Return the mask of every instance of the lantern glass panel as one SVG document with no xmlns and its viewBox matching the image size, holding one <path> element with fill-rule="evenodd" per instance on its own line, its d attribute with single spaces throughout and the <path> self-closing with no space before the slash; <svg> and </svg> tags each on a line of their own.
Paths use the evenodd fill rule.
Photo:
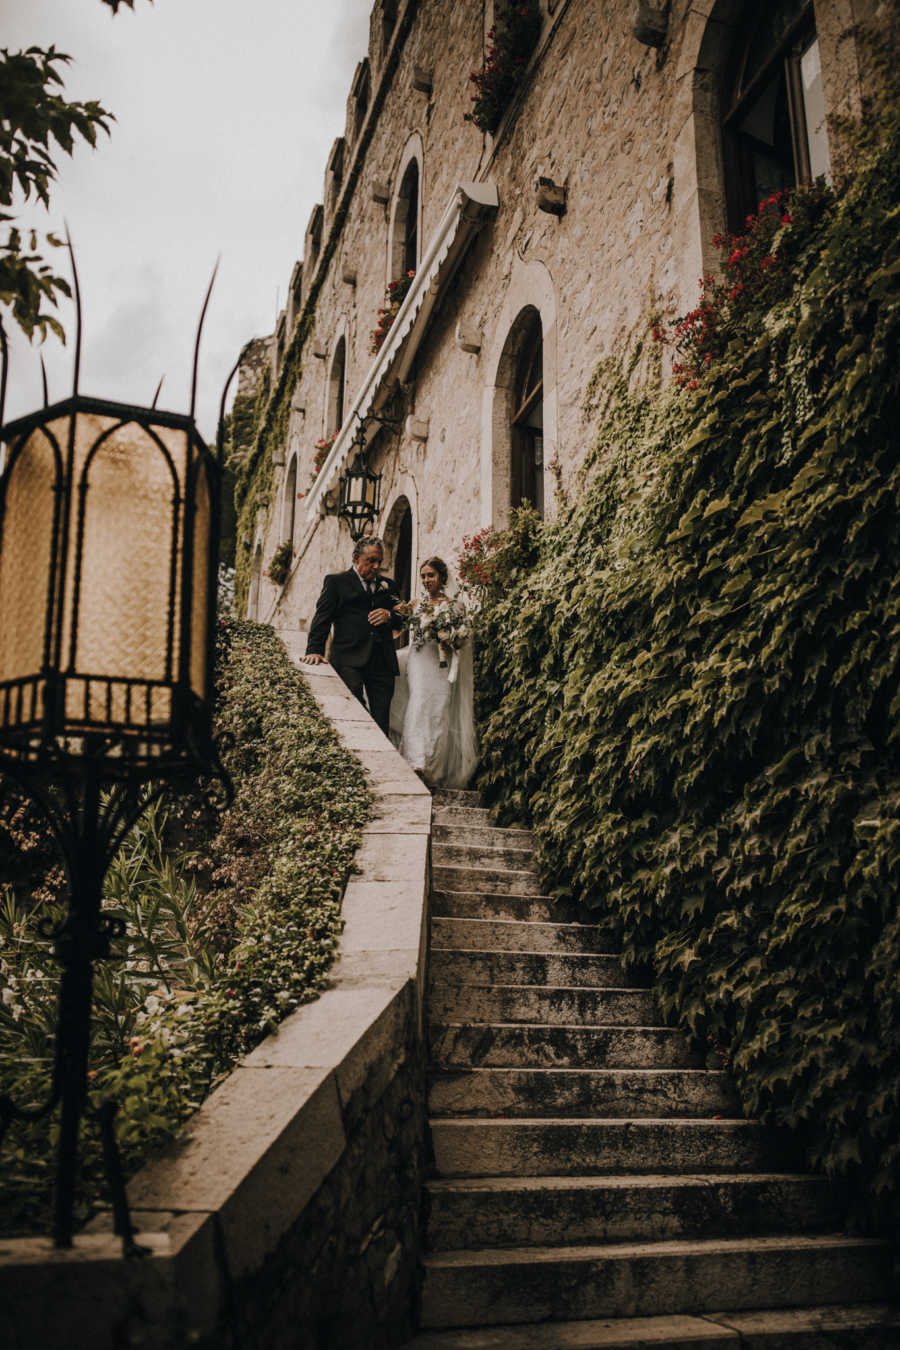
<svg viewBox="0 0 900 1350">
<path fill-rule="evenodd" d="M 52 444 L 41 430 L 34 431 L 16 456 L 10 459 L 0 542 L 0 681 L 27 680 L 35 681 L 23 707 L 8 707 L 6 717 L 0 709 L 0 722 L 7 725 L 39 719 L 41 706 L 37 691 L 38 677 L 43 668 L 52 552 L 57 461 Z M 35 696 L 36 708 L 32 708 L 32 692 Z"/>
<path fill-rule="evenodd" d="M 81 676 L 102 675 L 118 680 L 162 681 L 171 678 L 172 651 L 178 624 L 179 588 L 176 583 L 177 552 L 175 548 L 179 491 L 176 473 L 183 481 L 186 437 L 182 432 L 159 428 L 156 434 L 166 442 L 171 463 L 156 439 L 134 423 L 118 425 L 111 419 L 80 413 L 77 420 L 75 493 L 73 503 L 76 514 L 84 490 L 84 514 L 80 577 L 75 566 L 68 567 L 69 590 L 62 664 L 71 653 L 70 634 L 74 612 L 71 587 L 78 583 L 77 632 L 72 666 Z M 116 684 L 111 720 L 125 722 L 124 688 Z M 89 720 L 107 721 L 105 708 L 97 708 L 92 695 Z M 78 529 L 70 535 L 70 551 L 78 548 Z M 69 691 L 77 704 L 78 689 Z"/>
</svg>

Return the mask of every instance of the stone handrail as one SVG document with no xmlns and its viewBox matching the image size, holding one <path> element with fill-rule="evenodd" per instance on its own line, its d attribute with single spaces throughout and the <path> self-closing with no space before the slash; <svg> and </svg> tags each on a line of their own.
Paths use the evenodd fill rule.
<svg viewBox="0 0 900 1350">
<path fill-rule="evenodd" d="M 139 1241 L 151 1253 L 143 1260 L 123 1261 L 107 1215 L 98 1216 L 66 1252 L 42 1238 L 0 1241 L 0 1341 L 7 1350 L 108 1350 L 131 1343 L 148 1350 L 233 1346 L 248 1350 L 303 1344 L 366 1348 L 398 1345 L 410 1331 L 419 1237 L 419 1199 L 424 1168 L 424 1060 L 422 1008 L 426 944 L 431 795 L 328 665 L 302 668 L 320 707 L 368 772 L 375 802 L 343 901 L 344 927 L 329 987 L 316 1001 L 297 1010 L 241 1062 L 195 1113 L 167 1155 L 144 1166 L 127 1187 Z M 289 650 L 301 635 L 284 633 Z"/>
</svg>

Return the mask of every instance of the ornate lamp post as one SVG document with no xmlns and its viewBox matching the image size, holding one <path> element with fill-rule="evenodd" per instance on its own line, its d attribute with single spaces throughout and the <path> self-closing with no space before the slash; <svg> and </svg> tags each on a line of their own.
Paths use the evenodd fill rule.
<svg viewBox="0 0 900 1350">
<path fill-rule="evenodd" d="M 0 770 L 39 806 L 64 857 L 69 883 L 68 913 L 52 935 L 62 968 L 53 1075 L 49 1100 L 29 1112 L 0 1097 L 0 1132 L 15 1118 L 37 1118 L 62 1105 L 55 1194 L 55 1244 L 71 1246 L 79 1126 L 86 1106 L 93 966 L 123 929 L 100 910 L 104 873 L 127 832 L 149 801 L 175 781 L 221 771 L 211 736 L 212 692 L 222 430 L 215 458 L 195 427 L 196 369 L 205 304 L 195 350 L 190 414 L 181 415 L 87 398 L 78 392 L 81 312 L 79 306 L 73 396 L 0 428 L 5 453 L 0 481 Z M 127 1251 L 134 1249 L 112 1121 L 114 1106 L 106 1102 L 99 1114 L 116 1227 Z M 6 379 L 6 345 L 3 341 L 3 387 Z"/>
</svg>

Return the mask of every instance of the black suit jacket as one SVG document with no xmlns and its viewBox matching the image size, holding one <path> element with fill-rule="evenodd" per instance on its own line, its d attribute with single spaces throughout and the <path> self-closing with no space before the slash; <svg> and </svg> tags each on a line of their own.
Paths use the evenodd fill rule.
<svg viewBox="0 0 900 1350">
<path fill-rule="evenodd" d="M 384 575 L 378 578 L 374 595 L 370 597 L 354 568 L 348 571 L 326 575 L 309 631 L 307 653 L 324 655 L 328 633 L 332 631 L 331 661 L 334 665 L 364 669 L 369 665 L 374 653 L 379 649 L 389 670 L 396 674 L 398 666 L 392 631 L 402 627 L 402 619 L 395 615 L 390 623 L 374 626 L 369 623 L 368 616 L 371 609 L 384 608 L 391 610 L 399 601 L 394 582 Z"/>
</svg>

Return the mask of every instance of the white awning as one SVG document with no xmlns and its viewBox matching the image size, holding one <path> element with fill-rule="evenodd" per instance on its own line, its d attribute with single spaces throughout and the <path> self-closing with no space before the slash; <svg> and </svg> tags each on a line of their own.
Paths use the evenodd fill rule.
<svg viewBox="0 0 900 1350">
<path fill-rule="evenodd" d="M 439 224 L 420 263 L 414 280 L 365 378 L 307 500 L 307 517 L 312 520 L 323 508 L 323 498 L 345 465 L 358 425 L 358 419 L 376 410 L 379 394 L 385 394 L 388 375 L 400 382 L 407 377 L 417 350 L 424 336 L 440 292 L 455 269 L 470 241 L 485 220 L 495 213 L 500 202 L 495 184 L 470 182 L 459 185 L 453 192 Z"/>
</svg>

